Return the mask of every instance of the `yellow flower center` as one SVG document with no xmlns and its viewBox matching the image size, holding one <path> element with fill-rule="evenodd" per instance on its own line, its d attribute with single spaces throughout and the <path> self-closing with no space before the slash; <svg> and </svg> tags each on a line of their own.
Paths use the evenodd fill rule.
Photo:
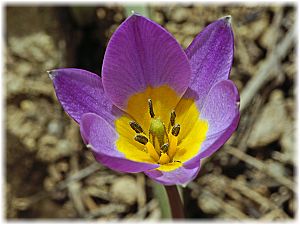
<svg viewBox="0 0 300 225">
<path fill-rule="evenodd" d="M 141 162 L 156 163 L 160 165 L 156 170 L 169 171 L 179 168 L 185 162 L 191 159 L 200 151 L 201 145 L 205 139 L 208 128 L 208 122 L 200 118 L 200 114 L 194 100 L 185 98 L 180 99 L 176 92 L 165 85 L 158 87 L 149 87 L 144 91 L 133 95 L 129 98 L 126 111 L 129 114 L 125 114 L 116 120 L 115 124 L 117 132 L 119 135 L 116 145 L 117 149 L 124 154 L 126 158 L 134 161 Z"/>
</svg>

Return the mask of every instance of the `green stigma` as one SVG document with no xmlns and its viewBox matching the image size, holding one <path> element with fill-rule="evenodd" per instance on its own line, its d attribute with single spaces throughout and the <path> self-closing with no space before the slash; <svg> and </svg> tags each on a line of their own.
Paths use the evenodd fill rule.
<svg viewBox="0 0 300 225">
<path fill-rule="evenodd" d="M 162 145 L 164 144 L 165 128 L 165 127 L 162 121 L 158 118 L 151 118 L 150 127 L 149 131 L 152 136 L 153 137 L 157 138 L 158 141 L 160 145 Z"/>
</svg>

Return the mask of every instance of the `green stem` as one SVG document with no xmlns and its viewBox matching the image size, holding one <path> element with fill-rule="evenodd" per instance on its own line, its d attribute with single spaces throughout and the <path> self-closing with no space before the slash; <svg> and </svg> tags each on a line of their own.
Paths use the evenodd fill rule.
<svg viewBox="0 0 300 225">
<path fill-rule="evenodd" d="M 161 217 L 164 219 L 168 219 L 172 218 L 170 207 L 166 191 L 163 185 L 159 184 L 155 182 L 152 182 L 153 190 L 154 190 L 154 194 L 158 200 L 161 211 Z"/>
<path fill-rule="evenodd" d="M 176 185 L 172 185 L 174 186 L 165 186 L 166 191 L 169 199 L 169 203 L 171 210 L 172 214 L 172 218 L 177 219 L 182 218 L 180 219 L 184 218 L 183 204 L 181 200 L 181 198 Z"/>
</svg>

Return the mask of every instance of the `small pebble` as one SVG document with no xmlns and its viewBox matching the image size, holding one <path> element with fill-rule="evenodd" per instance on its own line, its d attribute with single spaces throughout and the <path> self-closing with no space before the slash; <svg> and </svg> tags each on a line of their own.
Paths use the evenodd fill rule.
<svg viewBox="0 0 300 225">
<path fill-rule="evenodd" d="M 115 180 L 115 181 L 112 185 L 111 190 L 112 198 L 116 201 L 120 202 L 121 203 L 125 203 L 131 205 L 135 203 L 137 199 L 137 195 L 138 189 L 135 179 L 129 176 L 125 176 Z"/>
</svg>

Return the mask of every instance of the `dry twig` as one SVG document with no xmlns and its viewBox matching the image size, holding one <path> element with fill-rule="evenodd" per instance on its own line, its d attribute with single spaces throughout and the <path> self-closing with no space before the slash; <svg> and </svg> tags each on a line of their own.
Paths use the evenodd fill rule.
<svg viewBox="0 0 300 225">
<path fill-rule="evenodd" d="M 271 171 L 267 165 L 253 157 L 245 153 L 234 147 L 226 145 L 227 146 L 224 146 L 226 150 L 226 152 L 245 162 L 255 168 L 268 175 L 272 177 L 279 183 L 285 186 L 291 190 L 292 191 L 294 191 L 295 183 L 291 180 L 286 177 L 279 175 L 281 174 L 274 173 L 272 170 Z"/>
</svg>

